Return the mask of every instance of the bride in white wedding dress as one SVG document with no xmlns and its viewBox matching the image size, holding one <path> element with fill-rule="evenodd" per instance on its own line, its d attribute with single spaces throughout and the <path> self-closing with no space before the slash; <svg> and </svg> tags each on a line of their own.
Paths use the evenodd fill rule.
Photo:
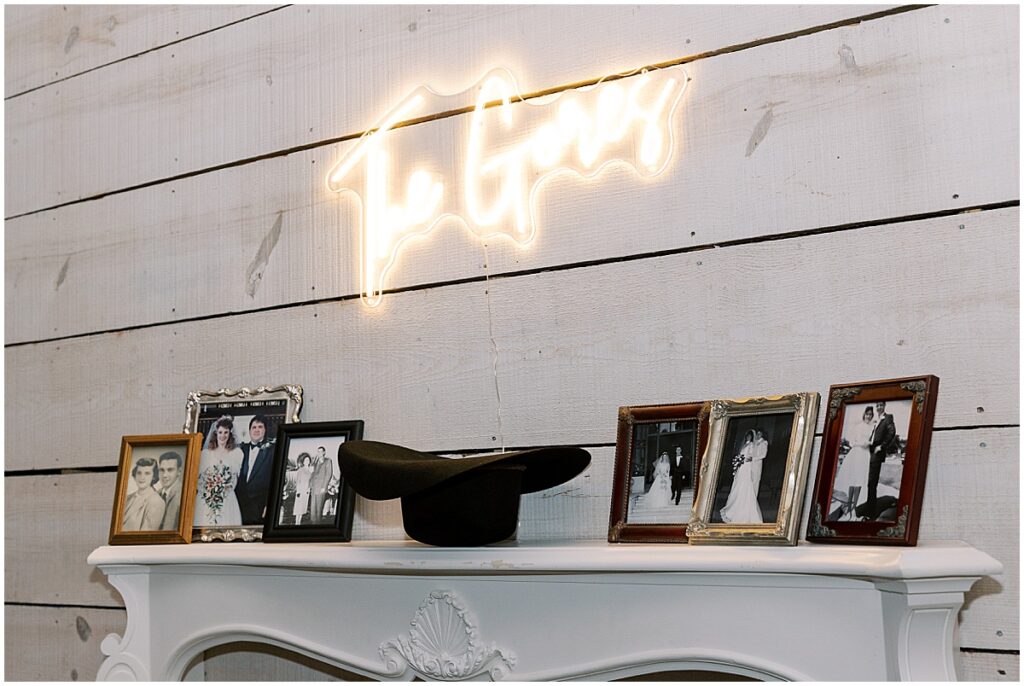
<svg viewBox="0 0 1024 686">
<path fill-rule="evenodd" d="M 221 418 L 211 427 L 201 452 L 194 522 L 195 527 L 214 526 L 242 526 L 242 517 L 235 490 L 243 458 L 241 449 L 237 445 L 232 418 L 226 416 Z"/>
<path fill-rule="evenodd" d="M 868 493 L 867 486 L 870 467 L 870 444 L 875 425 L 874 409 L 868 404 L 862 415 L 862 421 L 855 424 L 844 437 L 850 445 L 850 450 L 843 458 L 835 476 L 832 489 L 832 505 L 827 521 L 850 521 L 857 520 L 855 507 L 867 501 Z"/>
<path fill-rule="evenodd" d="M 763 518 L 758 501 L 758 492 L 760 485 L 763 461 L 767 455 L 768 443 L 760 433 L 751 429 L 745 436 L 737 458 L 742 460 L 734 475 L 733 483 L 725 505 L 721 510 L 722 521 L 728 523 L 763 523 Z"/>
<path fill-rule="evenodd" d="M 671 489 L 670 466 L 667 452 L 663 452 L 656 463 L 654 470 L 654 480 L 644 500 L 644 508 L 649 509 L 668 507 L 671 500 Z"/>
</svg>

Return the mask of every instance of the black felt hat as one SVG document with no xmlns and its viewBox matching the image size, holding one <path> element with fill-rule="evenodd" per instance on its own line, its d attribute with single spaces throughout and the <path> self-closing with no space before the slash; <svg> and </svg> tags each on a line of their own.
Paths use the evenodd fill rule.
<svg viewBox="0 0 1024 686">
<path fill-rule="evenodd" d="M 445 458 L 396 445 L 372 441 L 352 441 L 341 444 L 338 454 L 340 471 L 352 488 L 363 497 L 376 500 L 401 498 L 404 528 L 410 537 L 421 542 L 441 546 L 476 546 L 503 540 L 515 533 L 520 495 L 553 487 L 575 477 L 589 465 L 590 455 L 586 450 L 571 447 L 543 448 L 462 458 Z"/>
</svg>

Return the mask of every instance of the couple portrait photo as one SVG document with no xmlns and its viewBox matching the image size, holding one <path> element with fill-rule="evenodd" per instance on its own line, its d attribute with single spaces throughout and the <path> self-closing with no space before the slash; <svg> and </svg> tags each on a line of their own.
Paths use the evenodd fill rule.
<svg viewBox="0 0 1024 686">
<path fill-rule="evenodd" d="M 667 524 L 688 522 L 694 498 L 694 481 L 697 428 L 697 420 L 643 423 L 635 426 L 633 457 L 626 521 L 630 523 Z"/>
<path fill-rule="evenodd" d="M 180 510 L 184 457 L 185 450 L 178 446 L 139 446 L 134 449 L 132 456 L 132 466 L 126 488 L 126 494 L 122 516 L 122 531 L 174 531 L 178 529 L 178 518 Z"/>
<path fill-rule="evenodd" d="M 333 523 L 337 508 L 340 477 L 337 459 L 338 448 L 345 440 L 345 436 L 290 438 L 287 449 L 284 486 L 280 493 L 278 524 L 282 526 L 323 526 Z"/>
<path fill-rule="evenodd" d="M 845 405 L 837 468 L 832 486 L 832 497 L 826 521 L 895 521 L 903 472 L 904 456 L 912 406 L 912 399 L 850 404 Z"/>
<path fill-rule="evenodd" d="M 758 524 L 775 521 L 778 514 L 793 422 L 793 413 L 733 417 L 729 420 L 714 498 L 711 522 L 731 524 Z"/>
<path fill-rule="evenodd" d="M 198 528 L 251 526 L 263 527 L 273 466 L 277 426 L 285 420 L 284 401 L 243 401 L 232 403 L 219 403 L 203 406 L 199 415 L 198 430 L 203 436 L 193 525 Z"/>
</svg>

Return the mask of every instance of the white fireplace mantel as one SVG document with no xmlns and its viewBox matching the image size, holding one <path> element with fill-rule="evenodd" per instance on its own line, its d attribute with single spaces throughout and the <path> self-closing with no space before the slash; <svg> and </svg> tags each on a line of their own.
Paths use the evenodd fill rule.
<svg viewBox="0 0 1024 686">
<path fill-rule="evenodd" d="M 981 576 L 1001 573 L 1001 563 L 962 542 L 925 543 L 915 548 L 801 544 L 795 547 L 731 547 L 671 545 L 511 544 L 474 548 L 434 548 L 410 542 L 362 542 L 349 544 L 272 544 L 250 543 L 100 547 L 88 557 L 122 594 L 128 613 L 124 638 L 112 634 L 104 640 L 100 680 L 179 680 L 200 653 L 217 645 L 239 641 L 257 641 L 280 646 L 370 677 L 385 680 L 511 679 L 517 681 L 572 679 L 602 680 L 667 670 L 700 669 L 782 680 L 956 680 L 957 614 L 965 593 Z"/>
</svg>

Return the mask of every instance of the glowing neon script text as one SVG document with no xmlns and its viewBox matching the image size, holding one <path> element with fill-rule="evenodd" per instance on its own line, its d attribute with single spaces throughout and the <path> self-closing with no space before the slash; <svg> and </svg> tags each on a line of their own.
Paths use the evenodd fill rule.
<svg viewBox="0 0 1024 686">
<path fill-rule="evenodd" d="M 370 307 L 380 303 L 384 277 L 397 258 L 401 244 L 410 237 L 429 232 L 443 217 L 456 216 L 479 238 L 502 235 L 526 246 L 535 236 L 534 198 L 543 181 L 555 172 L 572 171 L 588 179 L 612 162 L 624 163 L 646 178 L 666 169 L 673 149 L 671 118 L 686 86 L 686 73 L 678 66 L 600 82 L 594 86 L 536 99 L 516 108 L 519 98 L 512 75 L 506 70 L 494 70 L 481 79 L 471 116 L 417 126 L 423 137 L 403 136 L 395 127 L 432 112 L 445 111 L 445 104 L 459 96 L 441 96 L 421 86 L 370 130 L 329 173 L 327 184 L 330 191 L 358 193 L 363 202 L 360 255 L 361 295 Z M 424 141 L 429 141 L 436 157 L 465 161 L 446 176 L 436 171 L 438 159 L 424 159 Z M 391 168 L 396 149 L 403 149 L 411 171 L 403 185 Z"/>
</svg>

